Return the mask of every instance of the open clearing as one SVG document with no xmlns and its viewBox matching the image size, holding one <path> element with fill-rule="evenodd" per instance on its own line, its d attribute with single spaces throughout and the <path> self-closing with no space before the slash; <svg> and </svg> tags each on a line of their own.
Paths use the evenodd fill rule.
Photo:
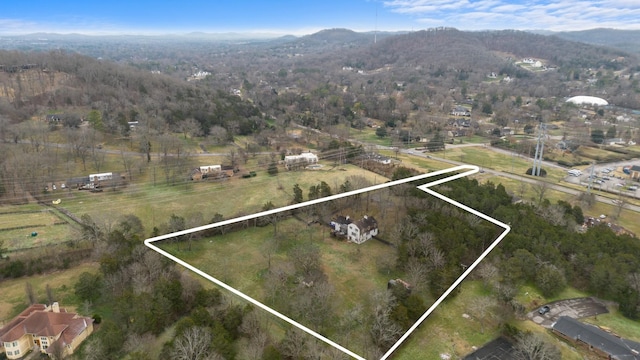
<svg viewBox="0 0 640 360">
<path fill-rule="evenodd" d="M 332 298 L 333 308 L 338 309 L 332 322 L 339 322 L 348 310 L 367 302 L 373 292 L 386 290 L 388 280 L 396 277 L 392 272 L 382 273 L 377 270 L 378 263 L 387 261 L 392 264 L 396 256 L 394 248 L 373 239 L 359 245 L 348 242 L 343 238 L 330 237 L 327 225 L 314 224 L 309 226 L 294 218 L 290 218 L 279 222 L 278 227 L 279 233 L 285 233 L 292 238 L 283 243 L 278 251 L 270 255 L 270 263 L 268 251 L 269 240 L 273 238 L 273 226 L 251 227 L 226 234 L 203 239 L 193 242 L 191 251 L 187 250 L 188 243 L 173 243 L 159 244 L 161 248 L 257 300 L 265 303 L 264 285 L 264 276 L 269 270 L 269 264 L 274 268 L 282 265 L 287 257 L 287 251 L 292 247 L 301 243 L 312 243 L 320 248 L 322 269 L 335 290 Z M 352 349 L 361 354 L 363 349 Z"/>
<path fill-rule="evenodd" d="M 0 325 L 13 317 L 25 309 L 28 305 L 28 300 L 25 289 L 27 283 L 30 283 L 39 302 L 43 303 L 47 303 L 46 287 L 47 283 L 51 288 L 55 299 L 60 302 L 62 307 L 69 308 L 74 304 L 78 303 L 73 292 L 73 286 L 77 281 L 81 273 L 86 272 L 94 273 L 98 271 L 98 263 L 85 263 L 71 269 L 16 279 L 7 279 L 2 281 L 2 296 L 0 296 Z"/>
<path fill-rule="evenodd" d="M 293 184 L 299 184 L 306 198 L 310 185 L 317 185 L 323 180 L 332 187 L 336 187 L 352 176 L 360 176 L 368 180 L 371 184 L 386 182 L 386 178 L 352 165 L 344 165 L 334 169 L 327 163 L 321 170 L 309 171 L 282 171 L 276 176 L 270 176 L 264 171 L 258 172 L 256 177 L 245 179 L 238 175 L 225 181 L 214 182 L 206 181 L 197 182 L 191 181 L 169 186 L 162 181 L 133 184 L 115 191 L 108 189 L 100 193 L 92 193 L 84 191 L 74 191 L 63 197 L 61 206 L 79 216 L 87 213 L 94 219 L 113 220 L 119 216 L 126 214 L 134 214 L 141 219 L 148 231 L 157 226 L 168 221 L 170 216 L 174 214 L 188 218 L 193 214 L 200 213 L 207 224 L 216 213 L 222 214 L 227 219 L 241 214 L 259 211 L 265 203 L 270 201 L 276 206 L 288 205 L 293 199 Z"/>
<path fill-rule="evenodd" d="M 69 239 L 72 228 L 66 219 L 54 209 L 39 205 L 32 204 L 23 206 L 0 206 L 0 238 L 3 242 L 3 247 L 10 251 L 31 248 L 63 242 Z"/>
</svg>

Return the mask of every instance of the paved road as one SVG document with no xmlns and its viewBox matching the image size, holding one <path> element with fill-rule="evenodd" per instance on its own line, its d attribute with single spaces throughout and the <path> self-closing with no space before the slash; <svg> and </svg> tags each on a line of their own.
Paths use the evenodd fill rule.
<svg viewBox="0 0 640 360">
<path fill-rule="evenodd" d="M 543 181 L 520 175 L 500 171 L 484 168 L 483 169 L 484 172 L 490 174 L 502 177 L 504 177 L 531 184 L 541 184 Z M 465 163 L 449 159 L 446 159 L 432 156 L 421 152 L 408 149 L 404 149 L 400 151 L 405 154 L 432 159 L 452 164 L 453 165 L 464 165 Z M 585 191 L 546 182 L 548 188 L 576 196 Z M 612 198 L 599 195 L 595 195 L 595 200 L 612 206 Z M 640 213 L 640 206 L 627 203 L 623 208 Z M 504 153 L 511 155 L 512 153 L 501 149 L 497 149 L 493 147 L 486 147 L 491 150 Z M 543 161 L 543 165 L 558 167 L 564 169 L 564 168 L 554 163 Z"/>
</svg>

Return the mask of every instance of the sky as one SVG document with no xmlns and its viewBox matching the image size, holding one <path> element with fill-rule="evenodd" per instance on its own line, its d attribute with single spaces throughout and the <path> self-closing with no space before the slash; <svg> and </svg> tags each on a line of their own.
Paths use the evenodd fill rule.
<svg viewBox="0 0 640 360">
<path fill-rule="evenodd" d="M 205 32 L 215 33 L 234 32 L 304 35 L 331 28 L 346 28 L 358 31 L 411 31 L 443 26 L 466 30 L 499 30 L 503 29 L 569 31 L 603 28 L 640 30 L 640 0 L 386 0 L 184 0 L 180 1 L 116 0 L 105 1 L 79 0 L 32 0 L 28 1 L 7 1 L 0 8 L 0 35 L 14 35 L 40 32 L 79 33 L 90 35 L 133 34 L 149 35 L 174 33 Z"/>
</svg>

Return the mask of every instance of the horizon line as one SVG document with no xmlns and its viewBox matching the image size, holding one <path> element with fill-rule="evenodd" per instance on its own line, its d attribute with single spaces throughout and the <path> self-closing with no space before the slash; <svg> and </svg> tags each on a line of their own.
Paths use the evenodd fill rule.
<svg viewBox="0 0 640 360">
<path fill-rule="evenodd" d="M 367 30 L 357 29 L 353 29 L 346 27 L 333 27 L 313 29 L 287 30 L 278 29 L 234 30 L 191 30 L 161 31 L 149 30 L 129 31 L 125 30 L 121 31 L 105 32 L 86 30 L 50 31 L 46 30 L 15 33 L 3 33 L 0 29 L 0 37 L 18 37 L 47 35 L 66 36 L 104 37 L 125 36 L 159 37 L 174 36 L 191 36 L 195 35 L 216 36 L 241 36 L 247 38 L 254 37 L 265 38 L 276 38 L 288 36 L 300 37 L 310 35 L 329 30 L 346 30 L 358 33 L 410 33 L 435 29 L 454 29 L 463 32 L 508 31 L 537 32 L 555 33 L 600 30 L 629 31 L 640 31 L 640 29 L 625 29 L 606 27 L 599 27 L 577 30 L 563 30 L 559 31 L 544 29 L 526 29 L 504 28 L 466 30 L 453 27 L 439 26 L 416 29 L 396 29 L 392 30 L 378 29 L 371 29 Z"/>
</svg>

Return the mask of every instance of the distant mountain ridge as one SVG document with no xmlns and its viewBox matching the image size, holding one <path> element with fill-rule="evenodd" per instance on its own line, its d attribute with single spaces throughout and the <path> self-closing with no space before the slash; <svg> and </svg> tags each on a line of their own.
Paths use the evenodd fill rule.
<svg viewBox="0 0 640 360">
<path fill-rule="evenodd" d="M 625 51 L 640 54 L 640 30 L 621 30 L 606 28 L 599 28 L 581 31 L 561 32 L 551 33 L 554 35 L 564 39 L 590 44 L 612 47 Z"/>
<path fill-rule="evenodd" d="M 544 59 L 553 66 L 597 67 L 604 66 L 611 66 L 612 59 L 623 57 L 635 62 L 633 54 L 609 47 L 597 46 L 569 40 L 556 36 L 547 36 L 521 31 L 510 30 L 473 32 L 462 31 L 452 28 L 439 28 L 386 37 L 376 44 L 354 49 L 352 53 L 332 54 L 332 57 L 343 57 L 346 61 L 368 70 L 377 69 L 389 64 L 396 64 L 406 66 L 427 66 L 432 69 L 439 67 L 443 69 L 455 67 L 459 70 L 483 69 L 485 71 L 499 71 L 496 67 L 504 65 L 510 55 L 513 62 L 523 58 L 533 58 Z"/>
</svg>

